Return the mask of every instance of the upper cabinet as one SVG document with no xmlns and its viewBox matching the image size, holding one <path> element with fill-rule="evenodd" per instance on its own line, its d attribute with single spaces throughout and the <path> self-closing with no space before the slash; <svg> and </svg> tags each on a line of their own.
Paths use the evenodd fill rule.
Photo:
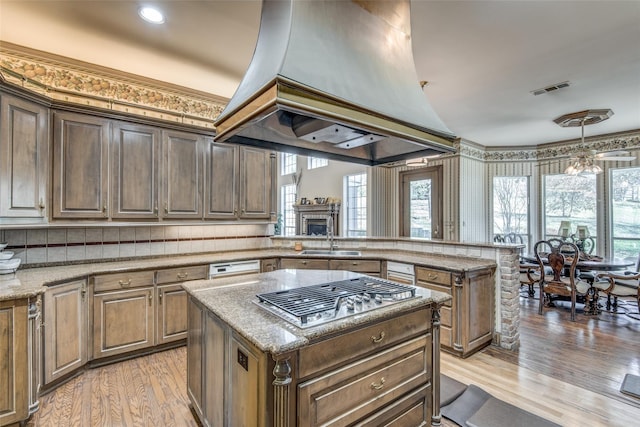
<svg viewBox="0 0 640 427">
<path fill-rule="evenodd" d="M 53 181 L 53 218 L 99 218 L 106 219 L 108 215 L 108 152 L 110 136 L 110 121 L 93 116 L 62 112 L 54 112 Z"/>
<path fill-rule="evenodd" d="M 207 174 L 205 194 L 205 217 L 223 219 L 227 218 L 256 219 L 270 219 L 273 214 L 275 204 L 272 199 L 274 192 L 273 169 L 275 165 L 275 155 L 268 151 L 251 147 L 243 147 L 209 141 L 207 155 Z"/>
<path fill-rule="evenodd" d="M 197 219 L 202 219 L 202 186 L 204 170 L 203 163 L 203 155 L 204 137 L 195 134 L 171 131 L 163 131 L 163 217 L 172 219 L 176 218 Z"/>
<path fill-rule="evenodd" d="M 0 218 L 30 218 L 42 223 L 47 217 L 47 183 L 49 158 L 48 143 L 49 139 L 48 126 L 48 108 L 4 93 L 0 93 Z"/>
<path fill-rule="evenodd" d="M 115 123 L 113 127 L 113 139 L 111 145 L 111 200 L 111 218 L 125 218 L 154 219 L 158 218 L 159 178 L 161 137 L 158 129 L 153 127 L 124 123 Z"/>
</svg>

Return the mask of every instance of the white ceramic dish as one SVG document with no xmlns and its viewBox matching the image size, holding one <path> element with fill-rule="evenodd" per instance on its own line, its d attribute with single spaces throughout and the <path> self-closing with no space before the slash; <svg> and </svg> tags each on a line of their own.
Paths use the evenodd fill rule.
<svg viewBox="0 0 640 427">
<path fill-rule="evenodd" d="M 12 259 L 0 261 L 0 274 L 8 274 L 15 273 L 15 272 L 18 268 L 21 262 L 21 258 L 14 258 Z"/>
<path fill-rule="evenodd" d="M 4 250 L 8 244 L 7 242 L 1 242 L 0 245 L 0 251 Z"/>
<path fill-rule="evenodd" d="M 14 254 L 14 252 L 10 251 L 0 251 L 0 260 L 8 260 L 12 258 Z"/>
</svg>

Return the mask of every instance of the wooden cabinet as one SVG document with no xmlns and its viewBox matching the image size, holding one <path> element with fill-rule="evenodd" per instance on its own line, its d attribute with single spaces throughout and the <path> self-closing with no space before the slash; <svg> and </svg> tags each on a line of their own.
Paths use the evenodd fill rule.
<svg viewBox="0 0 640 427">
<path fill-rule="evenodd" d="M 202 206 L 202 187 L 204 170 L 203 161 L 203 153 L 204 137 L 194 134 L 172 131 L 163 131 L 163 171 L 162 175 L 163 183 L 163 210 L 162 217 L 170 219 L 178 218 L 193 219 L 201 219 L 203 215 Z"/>
<path fill-rule="evenodd" d="M 187 338 L 187 294 L 179 282 L 187 280 L 194 280 L 206 278 L 208 273 L 207 266 L 190 266 L 192 267 L 175 268 L 157 271 L 156 276 L 157 311 L 156 318 L 156 345 L 159 345 L 180 340 Z"/>
<path fill-rule="evenodd" d="M 52 217 L 57 218 L 97 218 L 106 219 L 108 215 L 108 152 L 110 137 L 110 121 L 93 116 L 62 112 L 55 112 L 53 122 L 54 135 L 53 140 L 53 210 Z"/>
<path fill-rule="evenodd" d="M 28 344 L 26 339 L 28 331 L 28 300 L 23 298 L 18 300 L 0 301 L 0 426 L 7 425 L 20 422 L 28 417 L 28 395 L 29 391 L 28 380 Z"/>
<path fill-rule="evenodd" d="M 113 126 L 111 149 L 111 218 L 148 219 L 158 218 L 158 213 L 160 150 L 161 143 L 160 132 L 157 128 L 121 122 L 115 122 Z"/>
<path fill-rule="evenodd" d="M 329 270 L 344 270 L 356 272 L 373 276 L 380 276 L 381 266 L 380 261 L 376 260 L 348 259 L 329 259 Z"/>
<path fill-rule="evenodd" d="M 439 390 L 438 369 L 434 364 L 434 346 L 439 344 L 432 334 L 432 308 L 424 308 L 360 328 L 344 331 L 341 335 L 317 339 L 315 343 L 281 355 L 269 355 L 249 343 L 191 296 L 189 302 L 188 379 L 188 394 L 197 415 L 204 426 L 237 425 L 250 426 L 287 425 L 291 422 L 298 426 L 343 425 L 391 426 L 430 425 L 434 413 L 439 415 L 438 399 L 432 398 L 433 389 Z"/>
<path fill-rule="evenodd" d="M 94 277 L 93 296 L 93 351 L 92 355 L 93 359 L 116 355 L 153 346 L 155 342 L 154 333 L 155 306 L 153 272 L 146 272 L 122 273 Z"/>
<path fill-rule="evenodd" d="M 452 296 L 452 299 L 441 308 L 441 344 L 443 349 L 462 357 L 466 357 L 478 350 L 491 343 L 494 324 L 494 284 L 493 271 L 489 269 L 472 272 L 449 272 L 436 269 L 421 267 L 415 267 L 416 285 L 446 293 Z"/>
<path fill-rule="evenodd" d="M 79 280 L 48 288 L 44 294 L 43 308 L 44 328 L 44 384 L 50 383 L 83 366 L 87 361 L 88 337 L 88 309 L 87 286 L 86 280 Z"/>
<path fill-rule="evenodd" d="M 49 152 L 48 109 L 38 104 L 9 95 L 0 92 L 0 217 L 7 218 L 29 218 L 42 220 L 46 218 L 47 188 L 49 172 Z"/>
<path fill-rule="evenodd" d="M 325 270 L 329 269 L 329 260 L 325 259 L 315 259 L 293 258 L 282 258 L 280 261 L 280 269 L 321 269 Z"/>
<path fill-rule="evenodd" d="M 273 168 L 275 164 L 275 156 L 271 152 L 252 147 L 240 147 L 233 145 L 209 141 L 207 153 L 207 174 L 205 194 L 205 217 L 215 219 L 233 219 L 237 218 L 256 219 L 270 219 L 273 214 L 274 204 L 272 199 L 275 194 L 275 178 L 273 174 Z"/>
<path fill-rule="evenodd" d="M 276 258 L 269 258 L 267 259 L 262 259 L 261 262 L 261 272 L 269 272 L 277 270 L 279 267 L 279 260 Z"/>
</svg>

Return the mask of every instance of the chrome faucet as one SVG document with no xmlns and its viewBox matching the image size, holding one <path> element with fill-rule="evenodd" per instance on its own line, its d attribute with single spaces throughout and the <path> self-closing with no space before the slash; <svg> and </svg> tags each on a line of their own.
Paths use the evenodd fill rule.
<svg viewBox="0 0 640 427">
<path fill-rule="evenodd" d="M 327 226 L 327 237 L 329 244 L 329 250 L 332 251 L 338 247 L 334 245 L 334 223 L 335 207 L 335 203 L 329 203 L 329 216 Z"/>
</svg>

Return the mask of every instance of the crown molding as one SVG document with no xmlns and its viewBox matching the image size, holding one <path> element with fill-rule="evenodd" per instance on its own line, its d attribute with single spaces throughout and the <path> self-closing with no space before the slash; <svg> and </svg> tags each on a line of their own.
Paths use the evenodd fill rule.
<svg viewBox="0 0 640 427">
<path fill-rule="evenodd" d="M 214 129 L 213 124 L 228 102 L 226 98 L 132 74 L 8 43 L 3 41 L 0 45 L 0 79 L 5 82 L 22 88 L 53 100 L 83 106 L 87 106 L 178 123 Z"/>
</svg>

